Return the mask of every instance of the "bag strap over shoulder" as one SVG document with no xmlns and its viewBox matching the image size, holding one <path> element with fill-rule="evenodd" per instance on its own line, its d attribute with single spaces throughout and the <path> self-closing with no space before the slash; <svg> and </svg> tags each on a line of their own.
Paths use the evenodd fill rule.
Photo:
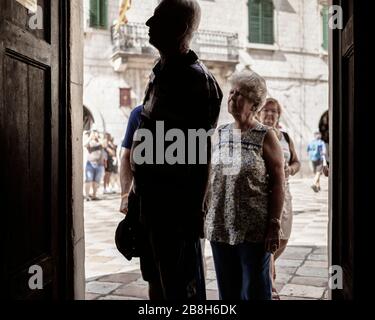
<svg viewBox="0 0 375 320">
<path fill-rule="evenodd" d="M 287 132 L 282 131 L 282 133 L 284 136 L 284 137 L 288 144 L 290 144 L 290 138 Z"/>
</svg>

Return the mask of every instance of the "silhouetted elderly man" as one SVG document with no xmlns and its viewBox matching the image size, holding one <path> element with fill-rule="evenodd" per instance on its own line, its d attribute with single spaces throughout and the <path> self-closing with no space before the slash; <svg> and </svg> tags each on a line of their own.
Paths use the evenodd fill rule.
<svg viewBox="0 0 375 320">
<path fill-rule="evenodd" d="M 203 151 L 208 153 L 207 161 L 192 165 L 192 159 L 197 162 L 202 149 L 188 144 L 188 131 L 202 129 L 206 131 L 216 127 L 222 98 L 222 93 L 216 81 L 189 46 L 194 33 L 198 28 L 200 20 L 200 7 L 196 0 L 163 0 L 155 10 L 153 16 L 145 23 L 149 28 L 150 43 L 160 51 L 160 59 L 153 69 L 143 104 L 140 128 L 152 133 L 152 140 L 142 140 L 139 133 L 143 131 L 138 129 L 132 149 L 132 169 L 134 173 L 134 191 L 140 197 L 141 207 L 141 221 L 146 228 L 147 240 L 145 251 L 140 260 L 143 278 L 149 282 L 150 299 L 181 300 L 202 300 L 206 299 L 202 262 L 200 239 L 202 235 L 205 206 L 205 197 L 209 173 L 210 151 L 210 138 L 205 138 Z M 138 150 L 142 145 L 145 154 L 152 155 L 152 161 L 141 163 Z M 171 129 L 170 136 L 164 139 L 164 133 Z M 184 133 L 182 139 L 176 131 Z M 181 154 L 181 144 L 182 140 L 184 149 Z M 171 160 L 174 156 L 178 161 Z"/>
</svg>

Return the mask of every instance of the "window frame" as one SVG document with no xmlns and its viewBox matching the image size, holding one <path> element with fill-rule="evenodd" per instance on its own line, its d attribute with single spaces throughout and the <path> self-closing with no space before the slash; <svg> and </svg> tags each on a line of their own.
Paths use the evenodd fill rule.
<svg viewBox="0 0 375 320">
<path fill-rule="evenodd" d="M 321 29 L 320 30 L 320 43 L 319 48 L 321 52 L 327 53 L 329 49 L 329 24 L 328 26 L 329 20 L 329 5 L 323 4 L 319 6 L 320 18 Z M 326 22 L 325 19 L 325 15 L 326 17 Z"/>
<path fill-rule="evenodd" d="M 90 28 L 101 29 L 108 29 L 108 0 L 90 0 L 89 3 L 89 26 Z M 95 6 L 93 6 L 93 3 L 95 3 Z"/>
<path fill-rule="evenodd" d="M 255 42 L 251 37 L 251 19 L 250 8 L 251 2 L 258 1 L 256 0 L 250 0 L 247 2 L 248 10 L 248 35 L 247 39 L 250 47 L 264 49 L 269 49 L 273 50 L 277 49 L 277 40 L 276 42 L 277 34 L 277 10 L 275 6 L 274 5 L 272 0 L 266 0 L 271 3 L 273 8 L 272 23 L 272 43 L 266 42 L 264 40 L 264 35 L 263 31 L 260 31 L 261 35 L 260 34 L 261 39 L 260 42 Z M 263 24 L 263 15 L 261 15 L 260 20 L 260 28 L 262 28 Z M 265 0 L 258 0 L 259 2 L 263 2 Z M 263 7 L 261 4 L 261 8 Z"/>
</svg>

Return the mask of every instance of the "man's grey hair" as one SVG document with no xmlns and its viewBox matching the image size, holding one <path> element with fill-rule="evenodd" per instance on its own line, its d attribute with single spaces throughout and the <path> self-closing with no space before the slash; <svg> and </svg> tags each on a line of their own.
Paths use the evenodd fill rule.
<svg viewBox="0 0 375 320">
<path fill-rule="evenodd" d="M 162 0 L 163 4 L 169 5 L 174 8 L 176 16 L 182 21 L 188 25 L 187 36 L 190 40 L 193 34 L 198 28 L 200 23 L 201 17 L 201 9 L 199 4 L 197 0 Z"/>
<path fill-rule="evenodd" d="M 232 86 L 238 86 L 241 93 L 245 95 L 254 105 L 253 107 L 253 111 L 257 112 L 264 104 L 266 100 L 267 94 L 267 87 L 266 82 L 263 77 L 251 70 L 246 69 L 242 71 L 234 73 L 230 78 L 230 82 Z"/>
</svg>

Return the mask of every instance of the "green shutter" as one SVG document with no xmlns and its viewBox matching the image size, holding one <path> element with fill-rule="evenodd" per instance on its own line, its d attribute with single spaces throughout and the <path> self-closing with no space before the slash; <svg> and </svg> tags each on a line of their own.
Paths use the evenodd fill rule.
<svg viewBox="0 0 375 320">
<path fill-rule="evenodd" d="M 261 40 L 261 20 L 260 7 L 261 9 L 260 1 L 254 0 L 249 0 L 248 6 L 249 8 L 249 41 L 253 43 L 259 43 Z"/>
<path fill-rule="evenodd" d="M 98 27 L 99 25 L 99 0 L 90 0 L 90 12 L 89 10 L 90 16 L 90 27 Z"/>
<path fill-rule="evenodd" d="M 249 0 L 248 4 L 249 12 L 249 41 L 254 43 L 274 44 L 274 9 L 272 0 Z"/>
<path fill-rule="evenodd" d="M 108 0 L 100 0 L 100 26 L 104 28 L 107 28 L 108 24 Z"/>
<path fill-rule="evenodd" d="M 263 1 L 262 4 L 262 43 L 267 44 L 274 44 L 274 9 L 272 0 L 268 0 L 270 1 Z"/>
<path fill-rule="evenodd" d="M 322 31 L 323 33 L 322 40 L 323 38 L 322 47 L 324 50 L 328 50 L 328 43 L 329 27 L 328 23 L 329 23 L 328 7 L 326 6 L 324 6 L 322 10 Z"/>
<path fill-rule="evenodd" d="M 90 0 L 90 27 L 108 28 L 108 0 Z"/>
</svg>

